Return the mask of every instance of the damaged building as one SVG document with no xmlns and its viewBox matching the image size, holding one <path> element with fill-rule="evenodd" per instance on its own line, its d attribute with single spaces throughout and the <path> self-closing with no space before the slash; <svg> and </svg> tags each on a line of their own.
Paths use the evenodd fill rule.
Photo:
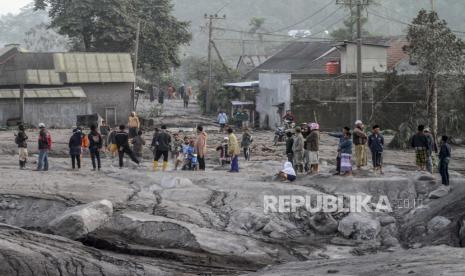
<svg viewBox="0 0 465 276">
<path fill-rule="evenodd" d="M 128 116 L 131 111 L 131 92 L 134 82 L 134 73 L 130 53 L 84 53 L 78 52 L 56 53 L 29 52 L 22 49 L 17 45 L 8 45 L 0 50 L 0 126 L 20 119 L 20 87 L 24 87 L 24 122 L 32 126 L 37 126 L 40 121 L 51 127 L 70 127 L 76 125 L 77 115 L 98 114 L 111 125 L 126 123 Z"/>
</svg>

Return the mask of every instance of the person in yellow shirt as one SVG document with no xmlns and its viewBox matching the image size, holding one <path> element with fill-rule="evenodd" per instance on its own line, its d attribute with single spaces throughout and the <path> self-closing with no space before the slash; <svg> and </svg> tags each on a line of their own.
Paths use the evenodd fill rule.
<svg viewBox="0 0 465 276">
<path fill-rule="evenodd" d="M 228 152 L 230 157 L 231 155 L 231 170 L 228 172 L 239 172 L 239 169 L 238 158 L 240 154 L 240 149 L 236 135 L 232 132 L 234 132 L 232 128 L 227 129 L 228 135 Z"/>
<path fill-rule="evenodd" d="M 138 130 L 140 127 L 140 121 L 136 113 L 137 112 L 131 112 L 128 122 L 129 132 L 129 138 L 133 138 L 137 136 Z"/>
</svg>

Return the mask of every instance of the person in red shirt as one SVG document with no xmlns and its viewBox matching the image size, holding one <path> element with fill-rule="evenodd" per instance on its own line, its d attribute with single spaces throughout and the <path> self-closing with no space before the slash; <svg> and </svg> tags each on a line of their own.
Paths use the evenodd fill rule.
<svg viewBox="0 0 465 276">
<path fill-rule="evenodd" d="M 45 124 L 41 123 L 39 125 L 40 133 L 39 131 L 38 145 L 39 153 L 37 171 L 48 171 L 49 167 L 48 158 L 48 153 L 51 149 L 52 143 L 52 139 L 50 134 L 45 127 Z"/>
</svg>

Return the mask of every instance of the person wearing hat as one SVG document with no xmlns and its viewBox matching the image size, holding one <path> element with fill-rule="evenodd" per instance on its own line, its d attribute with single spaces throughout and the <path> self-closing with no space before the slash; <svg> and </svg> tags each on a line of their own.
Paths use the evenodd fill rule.
<svg viewBox="0 0 465 276">
<path fill-rule="evenodd" d="M 437 153 L 438 149 L 430 129 L 429 127 L 425 127 L 424 132 L 428 142 L 428 147 L 426 159 L 426 169 L 429 173 L 433 174 L 433 164 L 434 164 L 433 160 L 437 158 L 435 158 L 435 153 Z"/>
<path fill-rule="evenodd" d="M 357 120 L 355 123 L 355 127 L 353 133 L 353 143 L 355 146 L 355 156 L 357 169 L 361 169 L 363 167 L 367 165 L 367 145 L 368 137 L 366 133 L 364 131 L 364 126 L 361 120 Z"/>
<path fill-rule="evenodd" d="M 38 165 L 36 171 L 48 171 L 49 167 L 48 158 L 48 154 L 51 149 L 52 143 L 52 139 L 50 134 L 47 130 L 44 123 L 40 123 L 39 126 L 40 132 L 39 130 L 38 145 L 39 154 L 38 161 Z"/>
<path fill-rule="evenodd" d="M 17 143 L 19 154 L 19 166 L 21 170 L 25 169 L 26 164 L 28 155 L 27 146 L 27 144 L 28 136 L 26 135 L 24 125 L 22 125 L 22 124 L 18 126 L 18 133 L 16 134 L 15 141 L 16 145 Z"/>
<path fill-rule="evenodd" d="M 300 127 L 296 127 L 295 130 L 296 134 L 294 138 L 293 148 L 294 160 L 294 165 L 297 170 L 301 173 L 302 173 L 304 169 L 303 164 L 304 143 L 304 138 L 301 132 L 302 131 Z"/>
<path fill-rule="evenodd" d="M 309 173 L 318 173 L 319 171 L 319 144 L 320 138 L 319 127 L 320 127 L 318 123 L 311 123 L 310 126 L 310 131 L 311 131 L 306 140 L 307 140 L 307 147 L 309 151 L 309 160 L 310 168 Z"/>
</svg>

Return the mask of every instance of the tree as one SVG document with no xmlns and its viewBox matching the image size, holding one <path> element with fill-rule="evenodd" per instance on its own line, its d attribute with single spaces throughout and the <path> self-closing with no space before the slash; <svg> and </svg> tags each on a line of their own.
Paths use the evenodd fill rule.
<svg viewBox="0 0 465 276">
<path fill-rule="evenodd" d="M 354 3 L 353 5 L 347 5 L 346 8 L 349 12 L 349 16 L 343 21 L 344 27 L 335 30 L 330 33 L 330 35 L 333 39 L 342 41 L 345 40 L 355 40 L 357 35 L 356 30 L 357 30 L 356 26 L 357 22 L 357 7 Z M 363 27 L 368 21 L 367 17 L 362 16 L 361 18 L 362 32 L 362 36 L 370 36 L 369 32 L 363 29 Z M 368 0 L 368 5 L 376 4 L 374 0 Z"/>
<path fill-rule="evenodd" d="M 69 47 L 69 43 L 68 39 L 64 36 L 58 34 L 53 30 L 47 27 L 47 24 L 41 23 L 29 29 L 25 34 L 24 43 L 27 50 L 40 52 L 59 51 L 66 51 Z"/>
<path fill-rule="evenodd" d="M 448 27 L 446 21 L 440 19 L 435 11 L 428 12 L 422 9 L 409 27 L 407 37 L 409 45 L 406 49 L 410 56 L 411 60 L 417 64 L 426 81 L 426 94 L 429 117 L 429 123 L 436 138 L 438 127 L 438 81 L 440 77 L 452 74 L 456 76 L 463 71 L 463 60 L 465 46 L 464 42 L 455 35 Z"/>
<path fill-rule="evenodd" d="M 77 1 L 61 0 L 35 0 L 35 10 L 48 9 L 51 20 L 51 27 L 57 30 L 61 34 L 66 35 L 75 42 L 74 48 L 85 51 L 134 52 L 137 24 L 140 19 L 141 25 L 139 59 L 139 65 L 147 65 L 155 71 L 163 72 L 174 66 L 180 65 L 177 53 L 180 46 L 188 43 L 192 37 L 188 30 L 190 23 L 178 21 L 171 13 L 173 8 L 170 0 L 81 0 Z"/>
</svg>

